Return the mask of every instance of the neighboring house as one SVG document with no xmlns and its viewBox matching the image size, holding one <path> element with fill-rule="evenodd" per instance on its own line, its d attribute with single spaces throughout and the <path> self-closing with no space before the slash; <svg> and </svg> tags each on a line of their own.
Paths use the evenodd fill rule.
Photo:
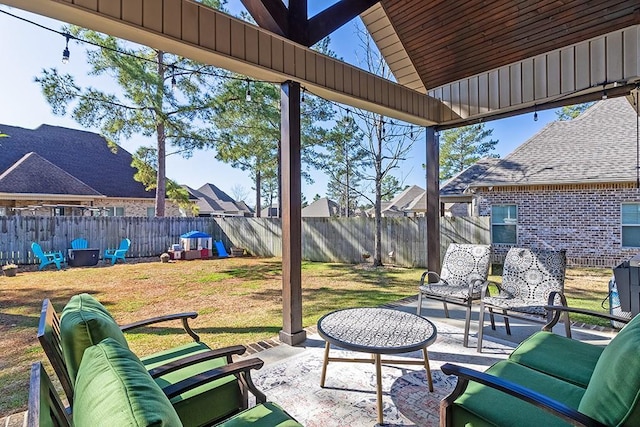
<svg viewBox="0 0 640 427">
<path fill-rule="evenodd" d="M 260 211 L 261 217 L 279 217 L 278 212 L 278 204 L 274 204 L 270 207 L 265 207 Z"/>
<path fill-rule="evenodd" d="M 381 217 L 396 217 L 419 216 L 424 216 L 424 200 L 425 190 L 417 185 L 413 185 L 408 187 L 390 201 L 381 203 Z M 373 207 L 367 211 L 368 216 L 375 217 L 375 209 Z M 422 198 L 422 209 L 420 210 L 419 205 Z"/>
<path fill-rule="evenodd" d="M 135 168 L 131 167 L 132 155 L 118 145 L 114 151 L 100 135 L 85 131 L 47 125 L 42 125 L 34 130 L 0 124 L 0 128 L 10 137 L 2 139 L 0 162 L 0 216 L 19 214 L 50 216 L 153 216 L 155 212 L 155 192 L 145 190 L 144 185 L 134 180 Z M 181 216 L 179 208 L 167 201 L 166 216 Z"/>
<path fill-rule="evenodd" d="M 615 98 L 598 102 L 577 118 L 569 121 L 552 122 L 506 157 L 468 185 L 467 193 L 473 196 L 476 212 L 479 216 L 490 216 L 492 243 L 499 254 L 514 246 L 566 249 L 568 259 L 572 264 L 594 266 L 611 267 L 640 252 L 640 183 L 638 179 L 638 115 L 627 98 Z"/>
<path fill-rule="evenodd" d="M 213 184 L 208 183 L 196 190 L 184 185 L 184 187 L 192 197 L 197 198 L 198 215 L 202 217 L 207 217 L 212 216 L 216 217 L 227 216 L 253 216 L 253 210 L 247 206 L 244 202 L 237 202 Z"/>
<path fill-rule="evenodd" d="M 335 217 L 339 216 L 340 210 L 339 205 L 335 202 L 326 197 L 322 197 L 303 208 L 301 213 L 302 217 Z"/>
<path fill-rule="evenodd" d="M 468 190 L 469 186 L 488 171 L 492 167 L 498 163 L 500 159 L 487 157 L 481 159 L 473 165 L 460 172 L 441 185 L 440 190 L 440 196 L 441 216 L 453 216 L 457 217 L 466 216 L 471 216 L 475 212 L 474 207 L 474 194 Z M 424 195 L 421 200 L 421 207 L 424 212 L 425 207 Z"/>
</svg>

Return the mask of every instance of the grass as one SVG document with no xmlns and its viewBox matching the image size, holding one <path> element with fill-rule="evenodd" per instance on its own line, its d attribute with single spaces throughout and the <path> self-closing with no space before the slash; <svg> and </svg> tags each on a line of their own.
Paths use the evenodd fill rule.
<svg viewBox="0 0 640 427">
<path fill-rule="evenodd" d="M 14 278 L 0 277 L 0 393 L 0 417 L 26 409 L 29 368 L 34 361 L 47 359 L 35 337 L 42 299 L 49 298 L 59 313 L 72 295 L 82 292 L 90 293 L 100 300 L 121 324 L 168 313 L 196 311 L 200 316 L 190 323 L 203 341 L 213 347 L 255 342 L 277 336 L 282 326 L 281 259 L 230 258 L 228 259 L 170 263 L 148 262 L 120 264 L 107 267 L 21 272 Z M 376 306 L 416 294 L 416 286 L 423 269 L 393 268 L 372 269 L 357 265 L 306 262 L 302 264 L 303 302 L 303 326 L 314 325 L 323 314 L 339 308 L 362 306 Z M 607 283 L 612 271 L 603 269 L 568 269 L 566 287 L 571 305 L 598 310 L 607 292 Z M 190 341 L 177 322 L 158 327 L 151 327 L 126 335 L 132 349 L 139 356 Z M 49 373 L 53 375 L 51 367 L 46 364 Z M 498 275 L 491 278 L 499 282 Z"/>
</svg>

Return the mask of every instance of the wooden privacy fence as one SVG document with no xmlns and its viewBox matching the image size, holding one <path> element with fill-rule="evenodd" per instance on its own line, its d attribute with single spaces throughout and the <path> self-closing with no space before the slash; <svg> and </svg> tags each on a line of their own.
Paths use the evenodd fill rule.
<svg viewBox="0 0 640 427">
<path fill-rule="evenodd" d="M 222 240 L 226 248 L 233 246 L 245 248 L 249 253 L 259 256 L 281 256 L 281 221 L 277 218 L 256 218 L 228 217 L 224 218 L 196 217 L 180 218 L 176 217 L 158 218 L 126 217 L 37 217 L 16 216 L 0 218 L 0 265 L 12 262 L 19 264 L 38 263 L 29 249 L 32 242 L 39 242 L 45 251 L 60 250 L 66 253 L 73 239 L 81 237 L 87 239 L 91 248 L 99 248 L 101 255 L 106 248 L 116 248 L 122 238 L 128 238 L 132 241 L 127 257 L 141 257 L 158 256 L 175 243 L 179 243 L 179 236 L 189 231 L 198 230 L 210 234 L 214 240 Z M 304 260 L 352 263 L 363 262 L 363 253 L 374 254 L 375 218 L 302 218 L 302 256 Z M 426 241 L 426 218 L 382 218 L 382 261 L 386 263 L 410 267 L 427 265 Z M 450 243 L 490 243 L 489 224 L 487 217 L 441 218 L 441 255 Z"/>
</svg>

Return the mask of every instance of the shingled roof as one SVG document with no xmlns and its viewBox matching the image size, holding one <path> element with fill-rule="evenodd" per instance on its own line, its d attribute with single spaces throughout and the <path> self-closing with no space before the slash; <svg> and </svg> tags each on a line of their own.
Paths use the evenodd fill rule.
<svg viewBox="0 0 640 427">
<path fill-rule="evenodd" d="M 47 125 L 42 125 L 34 130 L 0 124 L 3 133 L 8 134 L 9 138 L 3 138 L 1 144 L 0 173 L 4 173 L 27 154 L 32 152 L 73 177 L 99 194 L 110 197 L 133 198 L 155 198 L 155 192 L 145 190 L 144 186 L 133 179 L 136 169 L 131 166 L 132 158 L 131 154 L 119 146 L 116 152 L 112 151 L 103 137 L 91 132 Z M 33 178 L 40 171 L 36 169 L 28 171 L 22 167 L 17 172 L 27 174 L 20 178 L 11 178 L 25 180 Z M 42 178 L 46 180 L 48 171 L 42 171 Z"/>
<path fill-rule="evenodd" d="M 25 155 L 8 169 L 4 173 L 0 174 L 0 193 L 33 194 L 51 194 L 83 196 L 100 197 L 100 193 L 40 156 L 32 152 Z"/>
<path fill-rule="evenodd" d="M 491 168 L 499 163 L 500 159 L 496 158 L 485 157 L 479 160 L 474 164 L 468 167 L 451 178 L 440 187 L 440 197 L 443 199 L 459 198 L 471 184 L 473 184 L 478 178 L 482 176 Z M 424 208 L 424 201 L 423 203 L 423 210 Z"/>
<path fill-rule="evenodd" d="M 471 185 L 476 187 L 487 186 L 505 186 L 626 182 L 636 182 L 636 173 L 637 133 L 636 129 L 637 115 L 634 109 L 626 98 L 622 97 L 599 101 L 574 120 L 552 122 L 499 162 Z"/>
<path fill-rule="evenodd" d="M 237 202 L 227 194 L 212 184 L 208 183 L 196 190 L 188 186 L 184 186 L 192 197 L 198 198 L 197 205 L 201 214 L 206 214 L 223 215 L 228 214 L 235 215 L 239 214 L 252 213 L 252 210 L 243 202 Z"/>
</svg>

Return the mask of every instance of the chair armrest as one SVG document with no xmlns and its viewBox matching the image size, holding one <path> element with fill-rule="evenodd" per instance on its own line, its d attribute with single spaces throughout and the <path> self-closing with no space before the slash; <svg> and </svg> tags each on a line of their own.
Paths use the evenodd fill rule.
<svg viewBox="0 0 640 427">
<path fill-rule="evenodd" d="M 256 398 L 257 403 L 264 403 L 266 400 L 266 395 L 256 388 L 251 379 L 250 372 L 253 369 L 260 369 L 265 364 L 262 360 L 257 358 L 253 358 L 236 362 L 214 369 L 210 370 L 167 387 L 163 390 L 169 399 L 204 384 L 230 375 L 239 376 L 240 381 L 252 392 Z"/>
<path fill-rule="evenodd" d="M 489 288 L 490 283 L 491 284 L 495 285 L 500 291 L 500 285 L 499 283 L 487 280 L 483 283 L 481 291 L 481 299 L 485 298 L 487 296 L 491 296 Z"/>
<path fill-rule="evenodd" d="M 510 381 L 488 374 L 463 367 L 447 363 L 441 366 L 442 372 L 448 375 L 456 375 L 459 382 L 463 381 L 463 387 L 456 387 L 454 392 L 458 391 L 458 396 L 454 396 L 446 397 L 447 401 L 451 401 L 459 396 L 466 387 L 467 381 L 473 381 L 505 393 L 509 395 L 525 401 L 570 423 L 574 425 L 583 426 L 604 427 L 605 425 L 596 420 L 569 407 L 561 402 L 552 399 L 547 396 Z"/>
<path fill-rule="evenodd" d="M 187 357 L 178 359 L 152 369 L 147 372 L 154 378 L 159 377 L 183 368 L 189 366 L 205 361 L 222 357 L 226 357 L 228 363 L 233 363 L 231 356 L 234 355 L 243 355 L 246 351 L 246 347 L 240 345 L 201 352 Z"/>
<path fill-rule="evenodd" d="M 179 313 L 161 316 L 143 320 L 136 322 L 120 326 L 120 328 L 123 332 L 157 323 L 175 320 L 182 320 L 182 324 L 185 331 L 188 334 L 193 338 L 195 342 L 200 342 L 199 336 L 193 331 L 188 323 L 188 319 L 195 319 L 199 315 L 195 312 L 187 312 L 183 313 Z"/>
<path fill-rule="evenodd" d="M 575 307 L 551 305 L 546 305 L 545 309 L 553 314 L 548 323 L 543 326 L 542 331 L 550 331 L 558 322 L 563 312 L 589 315 L 627 324 L 632 319 L 617 316 L 602 312 L 598 312 L 590 310 Z"/>
<path fill-rule="evenodd" d="M 420 281 L 420 286 L 423 286 L 425 278 L 427 278 L 427 284 L 432 283 L 436 283 L 440 281 L 440 275 L 434 271 L 426 271 L 422 273 Z M 432 281 L 431 279 L 432 277 L 436 279 Z"/>
</svg>

